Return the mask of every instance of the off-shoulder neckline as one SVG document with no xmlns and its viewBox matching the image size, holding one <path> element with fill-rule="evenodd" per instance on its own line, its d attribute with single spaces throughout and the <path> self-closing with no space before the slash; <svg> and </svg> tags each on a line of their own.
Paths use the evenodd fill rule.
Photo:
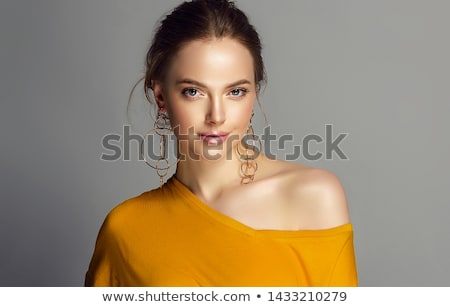
<svg viewBox="0 0 450 307">
<path fill-rule="evenodd" d="M 204 202 L 197 196 L 184 184 L 173 175 L 166 183 L 167 187 L 173 186 L 179 194 L 186 200 L 188 205 L 194 209 L 204 214 L 218 222 L 230 228 L 253 236 L 257 236 L 290 237 L 327 237 L 346 232 L 353 232 L 352 224 L 350 223 L 345 224 L 330 228 L 320 229 L 306 229 L 292 230 L 270 229 L 255 229 L 235 219 L 216 210 Z"/>
</svg>

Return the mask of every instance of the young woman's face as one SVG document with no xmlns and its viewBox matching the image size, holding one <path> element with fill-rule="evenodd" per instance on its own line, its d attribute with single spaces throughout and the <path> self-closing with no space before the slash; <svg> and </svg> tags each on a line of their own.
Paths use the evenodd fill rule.
<svg viewBox="0 0 450 307">
<path fill-rule="evenodd" d="M 204 159 L 215 160 L 225 157 L 230 157 L 238 143 L 245 133 L 252 115 L 253 105 L 256 98 L 256 87 L 254 75 L 253 59 L 248 49 L 237 41 L 229 38 L 193 41 L 183 46 L 172 61 L 166 76 L 164 83 L 156 82 L 153 87 L 156 100 L 159 106 L 167 110 L 175 133 L 179 141 L 179 152 L 188 155 L 187 159 Z"/>
</svg>

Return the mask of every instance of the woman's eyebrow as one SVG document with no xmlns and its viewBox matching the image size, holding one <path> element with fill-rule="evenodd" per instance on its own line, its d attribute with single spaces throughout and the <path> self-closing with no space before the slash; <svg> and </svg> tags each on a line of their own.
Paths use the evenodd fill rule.
<svg viewBox="0 0 450 307">
<path fill-rule="evenodd" d="M 207 88 L 207 85 L 204 84 L 198 81 L 197 81 L 190 79 L 184 79 L 176 81 L 176 85 L 183 84 L 188 84 L 193 85 L 204 88 Z M 251 82 L 249 80 L 245 79 L 241 79 L 226 86 L 226 88 L 229 88 L 241 85 L 247 84 L 251 84 Z"/>
<path fill-rule="evenodd" d="M 207 86 L 204 84 L 200 82 L 190 79 L 184 79 L 176 81 L 176 85 L 183 84 L 187 84 L 194 85 L 200 87 L 206 88 Z"/>
<path fill-rule="evenodd" d="M 241 85 L 247 84 L 251 84 L 251 82 L 250 81 L 245 79 L 240 79 L 242 80 L 239 80 L 235 82 L 228 85 L 227 88 L 229 88 Z"/>
</svg>

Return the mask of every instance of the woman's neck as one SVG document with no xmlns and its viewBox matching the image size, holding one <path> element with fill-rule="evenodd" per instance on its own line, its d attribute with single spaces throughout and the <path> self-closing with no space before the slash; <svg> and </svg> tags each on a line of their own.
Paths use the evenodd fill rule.
<svg viewBox="0 0 450 307">
<path fill-rule="evenodd" d="M 236 159 L 222 159 L 217 161 L 199 160 L 200 161 L 191 160 L 181 161 L 178 163 L 177 170 L 175 175 L 177 179 L 187 186 L 192 192 L 205 201 L 216 199 L 222 193 L 229 188 L 235 187 L 240 185 L 241 178 L 239 173 L 241 162 Z"/>
</svg>

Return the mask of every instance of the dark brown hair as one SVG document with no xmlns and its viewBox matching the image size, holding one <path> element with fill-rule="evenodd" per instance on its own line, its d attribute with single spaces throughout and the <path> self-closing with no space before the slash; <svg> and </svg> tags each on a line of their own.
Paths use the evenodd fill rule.
<svg viewBox="0 0 450 307">
<path fill-rule="evenodd" d="M 144 84 L 145 94 L 148 100 L 151 101 L 148 90 L 152 88 L 152 80 L 164 80 L 166 70 L 175 54 L 180 50 L 183 45 L 191 41 L 196 40 L 215 38 L 230 38 L 235 39 L 247 48 L 253 57 L 255 80 L 258 92 L 266 79 L 265 71 L 261 53 L 262 49 L 260 38 L 254 27 L 250 24 L 247 16 L 230 1 L 226 0 L 194 0 L 190 2 L 185 2 L 176 7 L 173 11 L 164 18 L 156 30 L 151 46 L 147 54 L 146 65 L 146 73 L 144 79 Z"/>
</svg>

